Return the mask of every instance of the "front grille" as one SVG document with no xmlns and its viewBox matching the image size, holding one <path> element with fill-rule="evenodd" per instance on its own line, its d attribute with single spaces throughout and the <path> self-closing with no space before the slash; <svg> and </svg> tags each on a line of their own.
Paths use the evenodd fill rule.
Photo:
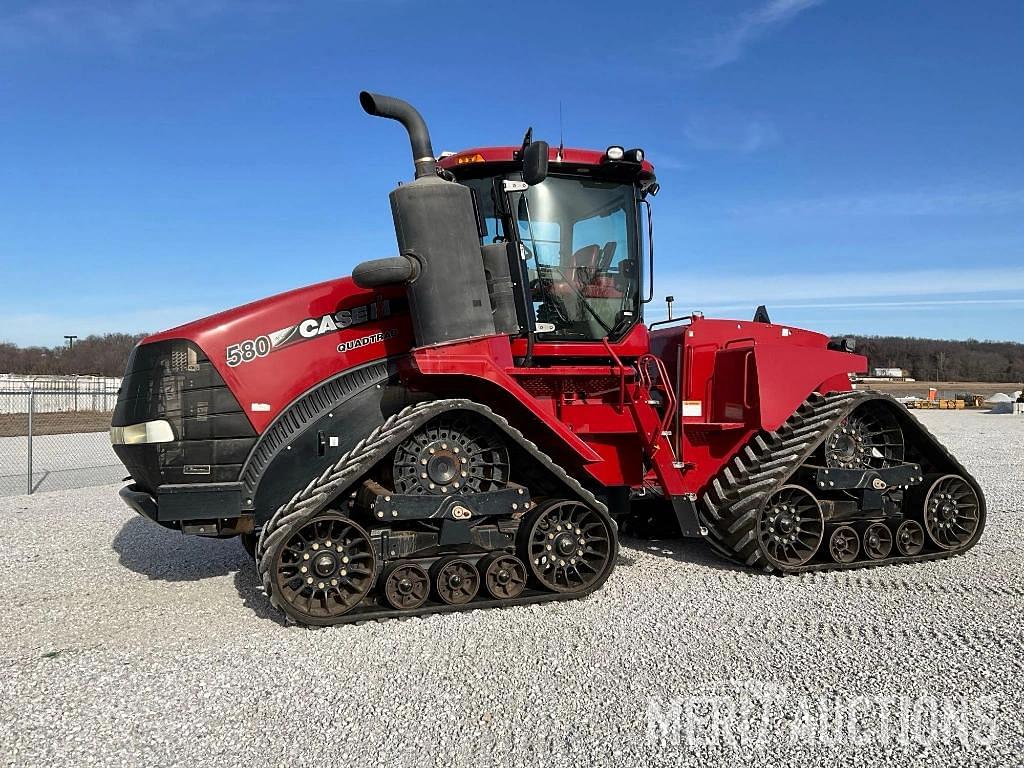
<svg viewBox="0 0 1024 768">
<path fill-rule="evenodd" d="M 152 492 L 161 484 L 228 482 L 237 481 L 242 466 L 256 440 L 256 433 L 234 396 L 209 360 L 197 346 L 184 340 L 170 340 L 138 345 L 130 356 L 113 415 L 112 426 L 117 427 L 165 418 L 171 425 L 176 439 L 172 442 L 140 445 L 117 445 L 113 448 L 141 489 Z"/>
</svg>

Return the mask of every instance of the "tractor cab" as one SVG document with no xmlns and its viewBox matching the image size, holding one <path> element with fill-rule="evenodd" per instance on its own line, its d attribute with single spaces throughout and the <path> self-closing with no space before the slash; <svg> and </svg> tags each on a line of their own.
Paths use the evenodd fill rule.
<svg viewBox="0 0 1024 768">
<path fill-rule="evenodd" d="M 524 330 L 533 330 L 537 342 L 591 342 L 621 339 L 642 320 L 644 250 L 652 246 L 643 236 L 644 223 L 650 214 L 645 197 L 658 190 L 651 165 L 643 160 L 643 151 L 612 147 L 604 153 L 588 150 L 550 149 L 541 141 L 523 148 L 509 147 L 473 149 L 441 157 L 440 167 L 473 192 L 482 244 L 511 243 L 513 280 L 526 321 Z M 547 168 L 538 173 L 523 155 L 543 151 Z"/>
</svg>

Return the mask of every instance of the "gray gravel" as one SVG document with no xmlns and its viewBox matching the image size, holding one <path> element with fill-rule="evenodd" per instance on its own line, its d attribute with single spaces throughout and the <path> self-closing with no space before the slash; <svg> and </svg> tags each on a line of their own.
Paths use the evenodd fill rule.
<svg viewBox="0 0 1024 768">
<path fill-rule="evenodd" d="M 997 765 L 1020 764 L 1024 744 L 1021 621 L 1024 604 L 1024 418 L 935 411 L 922 418 L 961 457 L 986 488 L 991 511 L 987 533 L 975 551 L 954 560 L 847 573 L 778 578 L 740 572 L 708 555 L 700 542 L 626 542 L 618 568 L 603 591 L 583 601 L 314 631 L 282 626 L 269 617 L 252 568 L 239 544 L 181 537 L 135 517 L 120 504 L 113 486 L 0 499 L 0 579 L 7 608 L 0 624 L 0 762 L 13 765 L 121 764 L 170 765 L 333 764 L 450 765 L 677 765 L 752 762 L 768 765 Z M 966 731 L 900 740 L 898 716 L 883 708 L 880 695 L 963 707 Z M 659 730 L 679 697 L 715 695 L 751 709 L 714 732 L 698 701 L 696 744 L 685 733 Z M 799 738 L 793 726 L 828 705 L 850 708 L 858 714 L 851 731 Z"/>
</svg>

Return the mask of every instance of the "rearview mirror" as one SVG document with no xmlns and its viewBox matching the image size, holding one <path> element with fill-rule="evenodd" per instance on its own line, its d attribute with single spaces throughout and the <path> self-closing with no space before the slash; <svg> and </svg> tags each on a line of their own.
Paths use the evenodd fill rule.
<svg viewBox="0 0 1024 768">
<path fill-rule="evenodd" d="M 523 150 L 522 155 L 523 169 L 522 173 L 524 182 L 532 186 L 542 183 L 546 178 L 548 171 L 549 145 L 543 141 L 534 141 Z"/>
</svg>

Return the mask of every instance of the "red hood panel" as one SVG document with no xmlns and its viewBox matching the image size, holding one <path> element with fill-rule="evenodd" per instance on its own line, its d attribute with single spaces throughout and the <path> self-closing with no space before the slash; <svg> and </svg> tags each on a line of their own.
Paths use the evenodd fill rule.
<svg viewBox="0 0 1024 768">
<path fill-rule="evenodd" d="M 147 337 L 142 343 L 171 339 L 186 339 L 200 346 L 233 392 L 256 430 L 261 433 L 287 405 L 310 388 L 340 372 L 372 360 L 403 353 L 412 347 L 412 330 L 404 288 L 400 286 L 363 290 L 347 277 L 290 291 L 235 308 Z"/>
</svg>

